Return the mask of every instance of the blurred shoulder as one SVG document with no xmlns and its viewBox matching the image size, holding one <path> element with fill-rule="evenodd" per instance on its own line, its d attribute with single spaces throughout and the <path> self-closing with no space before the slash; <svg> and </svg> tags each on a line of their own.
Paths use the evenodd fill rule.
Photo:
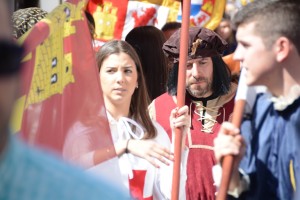
<svg viewBox="0 0 300 200">
<path fill-rule="evenodd" d="M 130 199 L 124 193 L 104 179 L 97 178 L 97 179 L 86 173 L 81 169 L 67 163 L 59 158 L 59 157 L 40 149 L 32 148 L 15 138 L 11 138 L 10 146 L 8 150 L 9 157 L 5 160 L 7 165 L 11 166 L 7 173 L 19 175 L 9 179 L 3 181 L 12 186 L 10 188 L 16 193 L 26 190 L 26 194 L 20 193 L 20 197 L 25 195 L 30 199 L 70 199 L 74 200 L 81 199 L 99 199 L 99 197 L 106 199 Z M 39 198 L 37 198 L 37 192 Z"/>
</svg>

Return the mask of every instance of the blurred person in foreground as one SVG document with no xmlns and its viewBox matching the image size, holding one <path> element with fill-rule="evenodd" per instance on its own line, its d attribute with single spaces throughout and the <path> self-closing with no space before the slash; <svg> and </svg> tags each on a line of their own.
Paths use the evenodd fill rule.
<svg viewBox="0 0 300 200">
<path fill-rule="evenodd" d="M 251 114 L 244 117 L 240 130 L 230 123 L 223 124 L 215 141 L 215 158 L 221 163 L 223 156 L 230 154 L 235 156 L 235 160 L 228 193 L 230 198 L 247 199 L 293 199 L 297 186 L 299 190 L 300 176 L 300 65 L 300 29 L 298 25 L 300 18 L 300 4 L 295 1 L 282 1 L 256 1 L 245 6 L 242 10 L 238 12 L 233 21 L 237 29 L 237 39 L 238 45 L 234 55 L 235 59 L 241 61 L 241 65 L 246 69 L 246 82 L 248 86 L 265 85 L 269 91 L 257 95 Z M 216 166 L 213 171 L 218 171 Z M 220 181 L 216 180 L 217 186 Z"/>
</svg>

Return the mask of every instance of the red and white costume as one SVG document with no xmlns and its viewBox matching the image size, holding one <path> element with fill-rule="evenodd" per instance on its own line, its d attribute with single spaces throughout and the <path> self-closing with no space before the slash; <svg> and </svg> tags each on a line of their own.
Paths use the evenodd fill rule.
<svg viewBox="0 0 300 200">
<path fill-rule="evenodd" d="M 234 98 L 237 85 L 232 83 L 229 93 L 215 98 L 210 99 L 208 98 L 197 101 L 186 98 L 186 104 L 190 109 L 191 120 L 190 124 L 190 128 L 187 134 L 187 139 L 186 143 L 189 148 L 189 152 L 187 164 L 186 200 L 214 200 L 216 190 L 213 184 L 212 172 L 212 168 L 216 163 L 213 150 L 213 140 L 216 136 L 220 127 L 220 124 L 224 121 L 229 121 L 234 105 Z M 172 137 L 169 118 L 172 109 L 176 108 L 176 97 L 170 95 L 165 93 L 153 101 L 149 107 L 149 111 L 152 118 L 156 120 L 167 132 L 171 139 Z"/>
<path fill-rule="evenodd" d="M 157 160 L 157 162 L 160 166 L 160 168 L 156 168 L 150 163 L 146 160 L 142 158 L 135 156 L 130 153 L 123 153 L 119 158 L 119 165 L 121 173 L 123 183 L 130 191 L 134 199 L 152 200 L 154 199 L 161 200 L 166 199 L 170 199 L 171 193 L 173 167 L 172 163 L 168 166 L 162 163 Z M 111 117 L 111 116 L 108 112 L 108 119 L 114 143 L 124 140 L 132 138 L 137 139 L 141 139 L 143 135 L 139 129 L 139 124 L 137 127 L 133 121 L 127 118 L 121 118 L 117 121 Z M 152 140 L 170 149 L 171 151 L 171 143 L 169 137 L 165 131 L 157 122 L 153 121 L 153 123 L 157 131 L 157 136 Z M 179 199 L 185 199 L 186 166 L 188 151 L 188 149 L 183 151 L 182 158 L 181 176 L 180 189 L 180 195 Z M 135 126 L 135 133 L 133 133 L 130 127 L 130 124 Z"/>
</svg>

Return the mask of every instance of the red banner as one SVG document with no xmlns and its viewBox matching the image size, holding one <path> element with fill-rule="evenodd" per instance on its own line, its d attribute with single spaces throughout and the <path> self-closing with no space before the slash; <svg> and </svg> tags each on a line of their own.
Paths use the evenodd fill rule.
<svg viewBox="0 0 300 200">
<path fill-rule="evenodd" d="M 15 128 L 18 132 L 19 127 L 24 139 L 31 144 L 41 146 L 54 151 L 65 158 L 83 166 L 89 168 L 99 164 L 94 162 L 95 151 L 102 152 L 101 157 L 103 161 L 116 157 L 114 148 L 106 115 L 94 53 L 92 46 L 92 42 L 84 13 L 86 2 L 73 0 L 65 2 L 59 6 L 44 19 L 39 22 L 25 35 L 20 40 L 26 48 L 25 56 L 23 60 L 24 70 L 22 75 L 23 95 L 20 99 L 18 112 L 21 124 L 17 124 Z"/>
<path fill-rule="evenodd" d="M 120 39 L 122 35 L 123 28 L 125 24 L 125 19 L 126 17 L 128 0 L 90 0 L 87 6 L 87 10 L 93 15 L 95 22 L 95 37 L 104 41 L 107 41 L 116 38 L 116 39 Z"/>
<path fill-rule="evenodd" d="M 181 21 L 181 3 L 177 0 L 102 0 L 89 0 L 87 10 L 93 15 L 95 22 L 95 47 L 97 48 L 103 44 L 103 42 L 115 39 L 124 39 L 129 31 L 138 26 L 153 25 L 160 29 L 166 22 L 173 21 Z M 217 27 L 222 18 L 225 7 L 226 0 L 192 0 L 191 3 L 190 24 L 193 26 L 203 26 L 212 30 Z"/>
</svg>

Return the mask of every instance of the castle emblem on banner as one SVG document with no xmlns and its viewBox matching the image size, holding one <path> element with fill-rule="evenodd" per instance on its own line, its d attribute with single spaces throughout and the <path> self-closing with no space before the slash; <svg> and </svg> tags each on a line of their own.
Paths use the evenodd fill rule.
<svg viewBox="0 0 300 200">
<path fill-rule="evenodd" d="M 117 16 L 116 16 L 118 9 L 118 8 L 113 6 L 111 2 L 106 2 L 102 5 L 98 5 L 96 10 L 97 11 L 93 13 L 93 15 L 95 22 L 95 36 L 96 38 L 100 38 L 104 40 L 110 40 L 114 38 L 114 31 L 117 20 Z"/>
</svg>

